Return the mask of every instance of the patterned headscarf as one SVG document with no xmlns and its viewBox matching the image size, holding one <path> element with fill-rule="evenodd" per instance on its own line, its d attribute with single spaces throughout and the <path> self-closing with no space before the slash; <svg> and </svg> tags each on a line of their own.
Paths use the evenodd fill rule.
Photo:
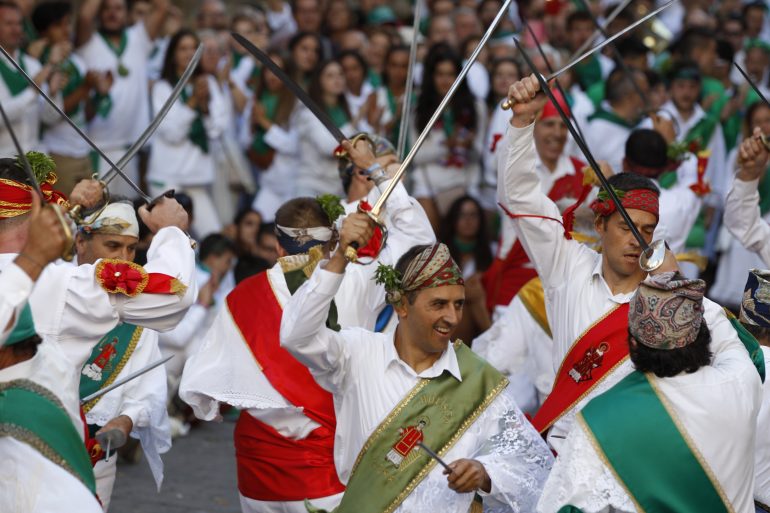
<svg viewBox="0 0 770 513">
<path fill-rule="evenodd" d="M 109 204 L 92 219 L 87 219 L 79 228 L 80 231 L 91 234 L 124 235 L 139 238 L 139 227 L 136 213 L 132 204 L 124 201 Z"/>
<path fill-rule="evenodd" d="M 629 311 L 629 331 L 636 341 L 650 348 L 666 350 L 682 348 L 696 340 L 703 320 L 703 298 L 705 290 L 705 281 L 685 279 L 676 272 L 667 272 L 656 275 L 651 275 L 641 283 L 631 300 Z"/>
<path fill-rule="evenodd" d="M 741 305 L 740 316 L 740 321 L 746 324 L 757 326 L 765 328 L 770 328 L 770 271 L 764 270 L 752 269 L 749 274 L 744 293 Z"/>
<path fill-rule="evenodd" d="M 386 293 L 386 301 L 390 304 L 399 304 L 406 293 L 420 290 L 448 285 L 464 285 L 462 272 L 451 256 L 448 247 L 442 243 L 437 243 L 425 249 L 413 258 L 402 275 L 392 267 L 381 264 L 377 270 L 375 278 L 377 282 L 385 285 Z"/>
</svg>

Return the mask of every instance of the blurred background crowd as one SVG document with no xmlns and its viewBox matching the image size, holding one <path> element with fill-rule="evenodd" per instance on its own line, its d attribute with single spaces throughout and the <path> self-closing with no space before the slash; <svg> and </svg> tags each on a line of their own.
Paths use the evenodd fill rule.
<svg viewBox="0 0 770 513">
<path fill-rule="evenodd" d="M 346 135 L 377 134 L 396 144 L 400 135 L 411 44 L 418 44 L 406 138 L 406 151 L 423 129 L 503 3 L 499 0 L 416 0 L 311 0 L 238 2 L 217 0 L 95 0 L 69 1 L 0 0 L 0 43 L 111 159 L 117 162 L 163 105 L 198 47 L 203 44 L 203 56 L 189 84 L 145 149 L 124 170 L 152 196 L 173 188 L 192 217 L 192 235 L 199 240 L 200 311 L 161 339 L 166 352 L 187 352 L 191 334 L 203 332 L 210 307 L 218 305 L 237 282 L 273 265 L 277 258 L 273 221 L 276 209 L 290 198 L 331 193 L 351 202 L 360 199 L 349 170 L 341 169 L 333 155 L 337 142 L 287 88 L 231 38 L 230 32 L 240 33 L 265 52 L 300 85 Z M 649 169 L 664 187 L 668 176 L 693 186 L 692 218 L 677 249 L 694 264 L 689 272 L 706 278 L 713 299 L 731 307 L 739 304 L 747 268 L 762 267 L 756 256 L 743 249 L 722 227 L 723 206 L 734 173 L 736 147 L 757 125 L 770 134 L 770 110 L 732 65 L 739 62 L 765 95 L 770 93 L 770 19 L 766 2 L 679 0 L 655 18 L 558 77 L 563 99 L 597 159 L 607 162 L 610 172 L 622 171 L 633 151 L 637 169 Z M 469 341 L 489 327 L 495 306 L 505 305 L 534 273 L 522 251 L 506 233 L 506 219 L 495 201 L 499 145 L 511 114 L 500 107 L 510 84 L 529 72 L 518 54 L 512 37 L 518 36 L 544 74 L 566 65 L 578 52 L 604 39 L 596 25 L 613 35 L 663 3 L 652 0 L 515 0 L 413 161 L 406 183 L 410 193 L 423 206 L 440 240 L 446 243 L 465 272 L 470 312 L 458 337 Z M 24 149 L 47 151 L 57 163 L 58 187 L 67 193 L 78 180 L 109 171 L 108 165 L 30 89 L 8 61 L 0 57 L 0 98 Z M 561 179 L 583 174 L 585 159 L 557 114 L 546 109 L 534 133 L 543 188 L 557 200 L 577 197 L 580 186 Z M 640 137 L 635 150 L 628 137 L 640 127 L 657 131 L 665 142 L 664 158 L 650 149 L 659 141 Z M 760 180 L 761 214 L 770 215 L 770 180 Z M 5 125 L 0 128 L 0 156 L 16 153 Z M 113 196 L 137 196 L 118 178 L 109 185 Z M 590 244 L 591 219 L 575 227 Z M 519 278 L 504 280 L 505 268 L 523 269 Z M 417 8 L 421 14 L 416 35 L 411 28 Z M 145 233 L 140 244 L 147 248 L 151 234 Z"/>
</svg>

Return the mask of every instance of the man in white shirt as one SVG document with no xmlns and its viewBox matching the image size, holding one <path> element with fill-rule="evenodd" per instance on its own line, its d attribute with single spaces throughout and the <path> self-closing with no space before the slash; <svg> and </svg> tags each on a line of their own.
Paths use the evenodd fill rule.
<svg viewBox="0 0 770 513">
<path fill-rule="evenodd" d="M 11 123 L 11 127 L 17 137 L 22 148 L 29 150 L 40 149 L 40 121 L 48 123 L 58 120 L 58 114 L 40 98 L 37 92 L 4 56 L 0 56 L 0 101 Z M 0 4 L 0 44 L 38 85 L 44 88 L 61 106 L 61 97 L 59 93 L 65 82 L 64 74 L 56 72 L 56 67 L 62 59 L 61 51 L 53 52 L 48 62 L 41 66 L 40 62 L 27 54 L 20 48 L 23 36 L 21 11 L 15 3 L 3 0 Z M 3 122 L 0 126 L 0 156 L 7 156 L 17 153 L 8 129 Z"/>
<path fill-rule="evenodd" d="M 754 441 L 762 392 L 760 375 L 764 372 L 763 359 L 756 368 L 747 351 L 760 351 L 755 339 L 745 346 L 739 340 L 723 341 L 712 340 L 703 314 L 705 281 L 684 279 L 676 270 L 649 276 L 634 293 L 628 315 L 628 346 L 635 370 L 614 386 L 585 405 L 561 449 L 538 506 L 540 513 L 572 512 L 701 511 L 734 511 L 740 513 L 753 513 Z"/>
<path fill-rule="evenodd" d="M 451 344 L 451 337 L 462 315 L 464 292 L 462 274 L 444 244 L 416 246 L 405 253 L 394 268 L 380 265 L 377 275 L 398 315 L 399 324 L 394 334 L 377 334 L 362 328 L 349 328 L 336 332 L 323 325 L 327 310 L 344 277 L 347 264 L 344 252 L 354 242 L 361 246 L 371 237 L 372 227 L 366 215 L 355 214 L 345 219 L 336 251 L 287 302 L 281 324 L 281 344 L 309 368 L 318 384 L 333 394 L 337 420 L 334 457 L 338 475 L 347 488 L 337 511 L 467 512 L 478 495 L 488 509 L 499 511 L 532 511 L 552 457 L 519 410 L 507 389 L 507 380 L 459 341 Z M 448 464 L 446 469 L 439 468 L 424 447 L 433 448 Z"/>
<path fill-rule="evenodd" d="M 142 448 L 159 488 L 164 471 L 160 455 L 171 447 L 168 417 L 166 409 L 166 383 L 165 368 L 160 366 L 110 392 L 86 403 L 82 406 L 91 436 L 114 429 L 121 431 L 127 440 L 130 434 L 142 441 Z M 84 397 L 160 359 L 157 332 L 127 323 L 123 323 L 104 335 L 94 347 L 88 359 L 80 371 L 80 397 Z M 133 262 L 140 229 L 132 203 L 116 201 L 109 204 L 93 218 L 89 218 L 79 229 L 75 243 L 78 265 L 94 264 L 101 259 L 117 259 Z M 109 456 L 105 455 L 106 446 L 91 453 L 96 462 L 94 469 L 97 493 L 105 511 L 109 508 L 111 495 L 116 476 L 117 458 L 112 450 Z"/>
<path fill-rule="evenodd" d="M 96 115 L 90 123 L 89 133 L 94 141 L 114 163 L 124 155 L 125 151 L 139 136 L 150 121 L 149 96 L 147 92 L 148 76 L 148 62 L 153 50 L 153 40 L 159 35 L 170 4 L 169 0 L 153 0 L 153 10 L 143 21 L 128 27 L 128 12 L 125 0 L 86 0 L 80 7 L 76 28 L 76 47 L 88 70 L 112 73 L 113 83 L 108 94 L 100 100 Z M 113 185 L 113 192 L 133 199 L 137 193 L 120 180 Z M 134 183 L 138 183 L 138 165 L 136 160 L 131 160 L 123 171 Z M 97 172 L 102 176 L 109 171 L 108 165 L 100 159 Z"/>
<path fill-rule="evenodd" d="M 626 342 L 628 301 L 646 274 L 639 266 L 640 246 L 614 205 L 603 190 L 591 206 L 596 215 L 595 224 L 603 250 L 600 254 L 577 242 L 565 239 L 561 225 L 551 220 L 559 215 L 558 208 L 541 192 L 535 169 L 535 154 L 532 141 L 532 123 L 546 100 L 539 92 L 539 85 L 534 77 L 527 77 L 511 86 L 509 94 L 515 105 L 507 140 L 506 159 L 500 170 L 499 199 L 510 212 L 527 215 L 515 219 L 516 230 L 543 283 L 547 311 L 554 342 L 553 364 L 558 370 L 554 390 L 532 421 L 541 432 L 551 427 L 549 442 L 557 450 L 573 423 L 575 414 L 591 398 L 610 387 L 631 371 Z M 621 193 L 623 205 L 642 236 L 649 245 L 658 222 L 659 210 L 657 187 L 648 179 L 628 172 L 609 177 L 610 184 Z M 719 305 L 704 299 L 704 314 L 714 345 L 737 341 L 737 335 Z"/>
<path fill-rule="evenodd" d="M 766 179 L 764 175 L 770 154 L 762 141 L 763 136 L 760 129 L 756 128 L 752 136 L 741 143 L 738 158 L 739 168 L 726 199 L 724 222 L 731 234 L 746 248 L 757 253 L 766 265 L 770 267 L 770 225 L 762 219 L 759 204 L 759 198 L 758 187 L 760 179 Z"/>
</svg>

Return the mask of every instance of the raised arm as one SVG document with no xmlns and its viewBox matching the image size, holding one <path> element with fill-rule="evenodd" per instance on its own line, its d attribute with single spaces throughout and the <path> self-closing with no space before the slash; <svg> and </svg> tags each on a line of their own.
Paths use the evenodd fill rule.
<svg viewBox="0 0 770 513">
<path fill-rule="evenodd" d="M 153 40 L 160 36 L 162 28 L 169 10 L 170 4 L 170 0 L 152 0 L 152 9 L 144 20 L 145 28 L 150 39 Z"/>
<path fill-rule="evenodd" d="M 745 140 L 741 143 L 738 156 L 739 168 L 731 189 L 727 195 L 724 219 L 725 224 L 732 235 L 746 248 L 759 254 L 766 266 L 770 266 L 770 226 L 761 218 L 758 189 L 759 181 L 765 173 L 770 155 L 759 139 L 761 132 L 757 129 L 752 137 Z"/>
<path fill-rule="evenodd" d="M 76 33 L 75 46 L 79 48 L 88 42 L 96 30 L 96 23 L 102 0 L 84 0 L 80 7 L 76 23 Z"/>
<path fill-rule="evenodd" d="M 343 334 L 329 329 L 325 325 L 330 305 L 342 281 L 347 263 L 343 253 L 354 240 L 362 247 L 372 234 L 372 225 L 364 214 L 353 214 L 345 219 L 340 235 L 340 243 L 335 253 L 324 267 L 320 264 L 308 281 L 298 289 L 284 307 L 281 323 L 280 338 L 281 346 L 285 348 L 309 369 L 321 386 L 333 393 L 342 389 L 348 369 L 349 355 L 345 345 Z"/>
<path fill-rule="evenodd" d="M 518 237 L 542 279 L 545 288 L 553 287 L 565 282 L 569 274 L 569 269 L 581 252 L 590 251 L 574 241 L 565 239 L 559 209 L 541 190 L 539 179 L 535 171 L 536 157 L 533 134 L 535 121 L 547 100 L 539 90 L 539 84 L 533 75 L 513 84 L 509 91 L 509 98 L 514 102 L 511 126 L 503 139 L 504 144 L 500 151 L 498 175 L 498 200 L 511 214 L 526 216 L 514 219 L 513 223 Z"/>
</svg>

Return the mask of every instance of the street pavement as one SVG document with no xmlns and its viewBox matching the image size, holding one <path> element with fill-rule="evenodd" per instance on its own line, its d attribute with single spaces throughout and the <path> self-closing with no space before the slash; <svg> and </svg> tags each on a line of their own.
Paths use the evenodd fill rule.
<svg viewBox="0 0 770 513">
<path fill-rule="evenodd" d="M 187 436 L 174 439 L 171 450 L 162 456 L 165 466 L 165 476 L 161 491 L 157 493 L 149 467 L 143 457 L 136 465 L 119 462 L 116 483 L 108 513 L 240 513 L 236 479 L 236 471 L 233 441 L 235 422 L 226 421 L 222 423 L 205 422 L 190 431 Z"/>
</svg>

